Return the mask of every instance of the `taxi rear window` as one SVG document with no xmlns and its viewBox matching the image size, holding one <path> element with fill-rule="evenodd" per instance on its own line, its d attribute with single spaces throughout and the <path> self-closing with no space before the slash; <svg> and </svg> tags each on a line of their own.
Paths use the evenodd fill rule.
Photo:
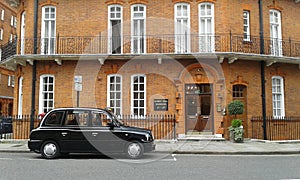
<svg viewBox="0 0 300 180">
<path fill-rule="evenodd" d="M 47 116 L 44 122 L 44 125 L 47 126 L 60 126 L 62 121 L 64 112 L 62 111 L 57 111 L 53 112 Z"/>
</svg>

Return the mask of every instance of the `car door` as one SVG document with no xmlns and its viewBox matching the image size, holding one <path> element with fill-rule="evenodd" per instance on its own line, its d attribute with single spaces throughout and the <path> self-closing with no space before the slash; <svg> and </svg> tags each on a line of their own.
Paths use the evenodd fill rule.
<svg viewBox="0 0 300 180">
<path fill-rule="evenodd" d="M 79 110 L 73 109 L 75 110 L 67 110 L 64 123 L 60 132 L 60 135 L 62 152 L 90 152 L 92 151 L 92 147 L 88 140 L 88 137 L 90 132 L 89 121 L 89 111 L 87 110 Z"/>
<path fill-rule="evenodd" d="M 122 131 L 120 127 L 119 127 L 115 124 L 113 127 L 108 124 L 112 122 L 112 118 L 107 112 L 103 111 L 95 111 L 91 113 L 92 121 L 92 129 L 90 134 L 92 147 L 93 146 L 97 151 L 102 152 L 121 152 L 123 151 L 124 143 L 127 143 L 122 139 L 124 139 Z"/>
</svg>

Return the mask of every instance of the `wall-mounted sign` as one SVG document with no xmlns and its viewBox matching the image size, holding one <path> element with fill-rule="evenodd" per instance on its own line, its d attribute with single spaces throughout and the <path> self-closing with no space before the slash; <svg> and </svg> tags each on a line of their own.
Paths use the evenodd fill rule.
<svg viewBox="0 0 300 180">
<path fill-rule="evenodd" d="M 168 99 L 154 99 L 154 111 L 168 111 Z"/>
</svg>

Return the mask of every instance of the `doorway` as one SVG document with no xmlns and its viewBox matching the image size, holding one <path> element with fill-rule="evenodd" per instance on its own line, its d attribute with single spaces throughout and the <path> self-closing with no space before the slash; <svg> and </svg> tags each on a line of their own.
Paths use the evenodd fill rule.
<svg viewBox="0 0 300 180">
<path fill-rule="evenodd" d="M 186 111 L 186 133 L 191 133 L 200 134 L 204 132 L 213 132 L 213 101 L 212 97 L 213 88 L 212 84 L 186 84 L 185 87 L 185 93 L 186 99 L 185 97 Z"/>
</svg>

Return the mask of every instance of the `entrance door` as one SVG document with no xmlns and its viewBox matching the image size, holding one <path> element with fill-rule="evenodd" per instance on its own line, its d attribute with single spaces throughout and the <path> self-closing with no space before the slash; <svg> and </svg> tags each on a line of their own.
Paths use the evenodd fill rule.
<svg viewBox="0 0 300 180">
<path fill-rule="evenodd" d="M 213 105 L 212 98 L 212 85 L 210 84 L 187 84 L 185 88 L 186 96 L 186 132 L 189 133 L 194 132 L 192 133 L 209 132 L 213 132 L 213 128 L 212 103 Z"/>
</svg>

